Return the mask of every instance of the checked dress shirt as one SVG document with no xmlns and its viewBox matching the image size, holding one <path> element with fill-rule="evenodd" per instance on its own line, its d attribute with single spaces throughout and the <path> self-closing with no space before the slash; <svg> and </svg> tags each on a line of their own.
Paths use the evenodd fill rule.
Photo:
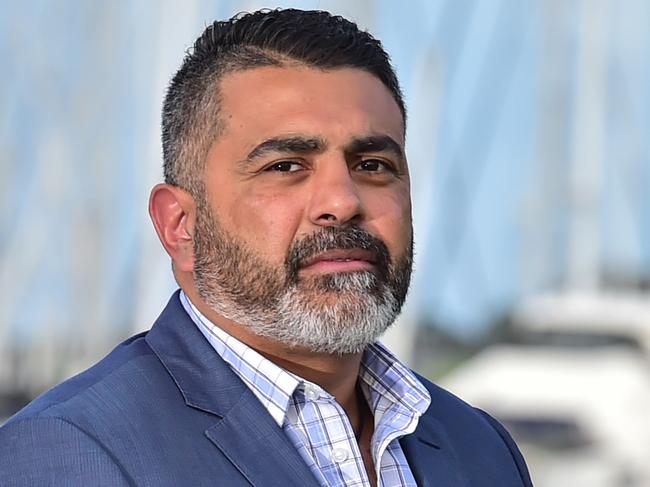
<svg viewBox="0 0 650 487">
<path fill-rule="evenodd" d="M 215 350 L 249 388 L 265 407 L 278 425 L 287 435 L 322 486 L 327 487 L 370 487 L 369 481 L 352 427 L 343 409 L 331 395 L 317 385 L 286 371 L 227 333 L 204 317 L 181 290 L 180 299 L 185 310 Z M 360 373 L 360 386 L 374 416 L 375 428 L 371 447 L 379 487 L 417 487 L 398 439 L 415 431 L 420 416 L 427 410 L 431 400 L 428 392 L 411 371 L 378 342 L 366 348 L 362 358 Z"/>
</svg>

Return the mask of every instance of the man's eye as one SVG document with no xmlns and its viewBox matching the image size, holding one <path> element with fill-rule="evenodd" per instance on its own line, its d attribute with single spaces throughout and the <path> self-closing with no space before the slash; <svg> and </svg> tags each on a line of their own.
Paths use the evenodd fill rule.
<svg viewBox="0 0 650 487">
<path fill-rule="evenodd" d="M 394 172 L 390 164 L 382 160 L 376 159 L 369 159 L 361 162 L 357 167 L 359 170 L 369 172 Z"/>
<path fill-rule="evenodd" d="M 294 172 L 299 171 L 303 169 L 303 167 L 300 163 L 292 161 L 282 161 L 271 165 L 264 170 L 271 172 Z"/>
</svg>

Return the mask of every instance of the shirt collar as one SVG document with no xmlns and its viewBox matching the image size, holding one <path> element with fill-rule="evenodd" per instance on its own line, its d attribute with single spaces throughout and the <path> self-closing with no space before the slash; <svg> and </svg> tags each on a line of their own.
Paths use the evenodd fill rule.
<svg viewBox="0 0 650 487">
<path fill-rule="evenodd" d="M 180 296 L 181 303 L 192 320 L 215 350 L 257 397 L 280 427 L 283 426 L 291 397 L 297 389 L 304 389 L 305 385 L 320 387 L 278 366 L 213 323 L 201 313 L 181 289 Z M 409 369 L 384 346 L 379 342 L 369 345 L 364 352 L 359 375 L 364 391 L 377 422 L 389 404 L 408 415 L 416 418 L 423 414 L 429 406 L 431 399 L 427 390 Z"/>
<path fill-rule="evenodd" d="M 406 414 L 419 417 L 427 410 L 431 402 L 431 398 L 429 392 L 417 378 L 413 372 L 396 357 L 379 341 L 367 347 L 362 358 L 360 373 L 360 380 L 367 385 L 366 393 L 376 417 L 380 402 L 391 404 L 399 409 L 403 409 Z"/>
</svg>

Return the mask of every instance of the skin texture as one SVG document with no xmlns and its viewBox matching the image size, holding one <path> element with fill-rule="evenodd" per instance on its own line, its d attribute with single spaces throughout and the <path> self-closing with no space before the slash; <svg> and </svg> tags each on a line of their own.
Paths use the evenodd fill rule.
<svg viewBox="0 0 650 487">
<path fill-rule="evenodd" d="M 385 244 L 392 261 L 403 259 L 409 251 L 412 239 L 409 179 L 404 150 L 404 128 L 400 110 L 388 90 L 377 78 L 361 70 L 348 68 L 325 71 L 299 66 L 257 68 L 225 75 L 220 85 L 220 120 L 222 131 L 209 150 L 204 172 L 205 201 L 222 229 L 255 253 L 266 265 L 281 269 L 293 243 L 329 226 L 358 226 Z M 220 315 L 203 301 L 196 289 L 193 277 L 194 263 L 193 240 L 197 218 L 197 203 L 188 193 L 177 187 L 161 184 L 151 191 L 150 214 L 162 243 L 173 260 L 176 279 L 183 290 L 205 316 L 282 367 L 318 384 L 335 396 L 347 413 L 354 428 L 365 422 L 362 451 L 368 450 L 373 420 L 360 402 L 355 390 L 361 354 L 333 355 L 290 346 L 252 333 L 245 327 Z M 324 255 L 301 266 L 297 274 L 305 281 L 334 273 L 378 269 L 359 252 L 346 262 L 335 262 L 336 256 Z M 335 303 L 337 292 L 323 292 L 313 297 L 322 304 Z M 358 144 L 370 137 L 389 140 L 391 144 Z M 300 144 L 277 144 L 277 140 L 300 140 Z M 372 460 L 366 462 L 374 484 Z"/>
</svg>

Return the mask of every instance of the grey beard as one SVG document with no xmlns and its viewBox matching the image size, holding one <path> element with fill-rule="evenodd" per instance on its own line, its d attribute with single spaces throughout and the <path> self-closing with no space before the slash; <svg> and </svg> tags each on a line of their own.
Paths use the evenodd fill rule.
<svg viewBox="0 0 650 487">
<path fill-rule="evenodd" d="M 410 279 L 412 259 L 412 247 L 408 247 L 400 260 L 392 264 L 385 244 L 361 228 L 324 228 L 314 234 L 294 243 L 286 256 L 284 267 L 272 267 L 261 259 L 241 241 L 227 234 L 220 226 L 207 205 L 202 204 L 198 213 L 194 242 L 194 284 L 204 302 L 220 315 L 248 329 L 255 334 L 273 339 L 292 347 L 303 347 L 315 352 L 335 354 L 357 353 L 376 340 L 395 320 L 405 299 Z M 373 253 L 376 260 L 375 271 L 358 271 L 300 278 L 299 273 L 300 264 L 314 255 L 335 248 L 362 248 Z"/>
<path fill-rule="evenodd" d="M 320 289 L 302 290 L 294 285 L 284 291 L 274 306 L 261 308 L 254 306 L 244 310 L 231 301 L 224 299 L 227 293 L 212 292 L 202 295 L 207 304 L 221 315 L 246 327 L 255 334 L 276 340 L 289 346 L 305 348 L 315 352 L 343 355 L 361 352 L 370 344 L 375 342 L 395 320 L 402 306 L 385 285 L 380 295 L 372 292 L 377 287 L 375 275 L 368 271 L 332 275 L 327 277 L 327 290 Z M 322 296 L 334 292 L 335 296 Z"/>
</svg>

